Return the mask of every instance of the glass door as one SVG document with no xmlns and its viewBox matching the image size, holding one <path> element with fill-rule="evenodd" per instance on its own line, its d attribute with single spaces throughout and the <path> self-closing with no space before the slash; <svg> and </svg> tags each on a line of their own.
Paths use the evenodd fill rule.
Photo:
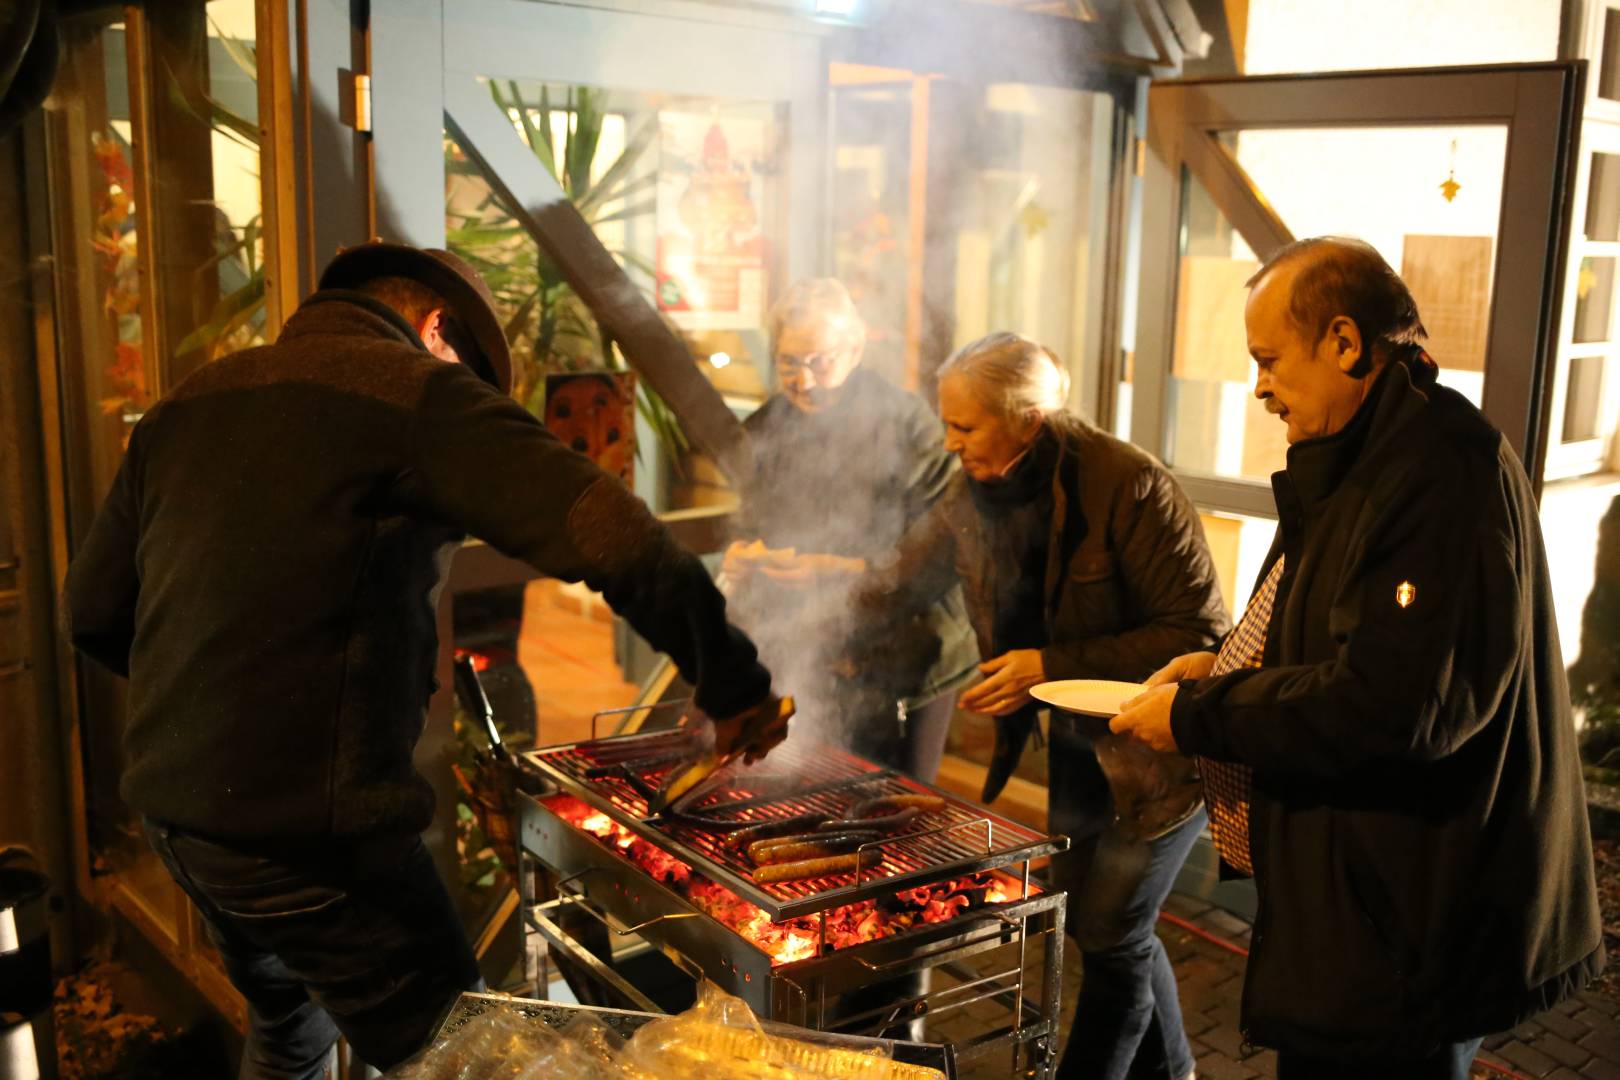
<svg viewBox="0 0 1620 1080">
<path fill-rule="evenodd" d="M 1239 611 L 1272 532 L 1271 474 L 1285 463 L 1283 429 L 1253 395 L 1255 368 L 1247 354 L 1243 317 L 1247 280 L 1272 252 L 1296 238 L 1330 234 L 1359 237 L 1374 245 L 1411 286 L 1430 334 L 1427 344 L 1447 383 L 1480 405 L 1539 479 L 1547 442 L 1547 389 L 1554 375 L 1582 72 L 1576 64 L 1537 64 L 1468 69 L 1163 82 L 1150 88 L 1144 175 L 1143 249 L 1131 422 L 1133 439 L 1164 458 L 1205 513 L 1228 601 Z"/>
</svg>

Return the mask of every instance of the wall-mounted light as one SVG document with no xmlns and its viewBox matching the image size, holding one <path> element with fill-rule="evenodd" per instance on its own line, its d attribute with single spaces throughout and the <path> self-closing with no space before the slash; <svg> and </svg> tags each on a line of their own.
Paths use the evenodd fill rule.
<svg viewBox="0 0 1620 1080">
<path fill-rule="evenodd" d="M 716 369 L 722 369 L 728 366 L 732 362 L 732 358 L 725 352 L 714 352 L 709 357 L 709 363 Z"/>
</svg>

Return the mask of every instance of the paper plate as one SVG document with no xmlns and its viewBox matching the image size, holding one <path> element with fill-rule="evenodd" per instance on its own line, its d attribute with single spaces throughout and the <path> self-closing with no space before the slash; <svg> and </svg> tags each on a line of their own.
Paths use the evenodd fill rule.
<svg viewBox="0 0 1620 1080">
<path fill-rule="evenodd" d="M 1112 717 L 1118 714 L 1123 703 L 1144 692 L 1147 688 L 1144 684 L 1109 680 L 1063 680 L 1038 684 L 1028 691 L 1034 698 L 1066 711 L 1093 716 Z"/>
</svg>

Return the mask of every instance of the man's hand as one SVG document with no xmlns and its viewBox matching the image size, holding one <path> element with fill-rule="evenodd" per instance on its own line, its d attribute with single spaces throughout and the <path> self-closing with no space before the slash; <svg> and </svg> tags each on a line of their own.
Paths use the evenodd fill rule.
<svg viewBox="0 0 1620 1080">
<path fill-rule="evenodd" d="M 963 709 L 991 716 L 1003 716 L 1015 711 L 1030 701 L 1028 689 L 1046 680 L 1041 650 L 1036 649 L 1011 650 L 978 666 L 986 679 L 962 694 L 958 702 Z"/>
<path fill-rule="evenodd" d="M 1194 680 L 1208 677 L 1217 659 L 1217 653 L 1206 651 L 1180 655 L 1147 678 L 1145 685 L 1151 687 L 1175 683 L 1185 680 Z"/>
<path fill-rule="evenodd" d="M 740 581 L 752 575 L 759 565 L 758 556 L 764 549 L 763 543 L 758 540 L 747 542 L 736 540 L 729 545 L 724 553 L 721 570 L 731 581 Z"/>
<path fill-rule="evenodd" d="M 749 764 L 762 758 L 787 737 L 789 719 L 794 715 L 795 707 L 792 698 L 783 698 L 772 693 L 756 706 L 723 720 L 714 720 L 715 752 L 720 758 L 740 747 L 745 750 L 744 761 Z"/>
<path fill-rule="evenodd" d="M 760 565 L 759 572 L 768 579 L 788 587 L 801 587 L 821 579 L 838 577 L 853 578 L 865 572 L 866 560 L 828 554 L 804 553 L 785 559 Z"/>
<path fill-rule="evenodd" d="M 1171 708 L 1180 686 L 1173 682 L 1168 684 L 1158 685 L 1125 703 L 1121 712 L 1110 721 L 1110 730 L 1117 734 L 1127 735 L 1145 744 L 1156 751 L 1172 753 L 1179 752 L 1171 728 Z M 1180 661 L 1174 661 L 1165 671 Z"/>
</svg>

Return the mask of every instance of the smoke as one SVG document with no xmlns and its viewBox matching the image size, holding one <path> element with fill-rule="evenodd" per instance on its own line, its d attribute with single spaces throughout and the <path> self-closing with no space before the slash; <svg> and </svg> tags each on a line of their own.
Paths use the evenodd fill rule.
<svg viewBox="0 0 1620 1080">
<path fill-rule="evenodd" d="M 844 31 L 832 44 L 829 215 L 832 273 L 848 287 L 869 329 L 864 364 L 835 409 L 802 415 L 778 397 L 750 424 L 761 463 L 758 480 L 745 489 L 738 536 L 774 548 L 863 558 L 871 566 L 890 560 L 907 526 L 925 507 L 906 493 L 920 456 L 872 381 L 879 377 L 932 403 L 933 371 L 955 347 L 992 331 L 1011 330 L 1042 343 L 1077 373 L 1080 358 L 1100 352 L 1098 333 L 1115 104 L 1075 43 L 1086 26 L 1069 17 L 1013 10 L 1011 5 L 940 2 L 923 17 L 916 5 L 867 4 L 864 24 Z M 737 619 L 755 638 L 780 690 L 798 697 L 797 730 L 858 748 L 871 727 L 892 724 L 897 696 L 916 691 L 916 663 L 899 644 L 907 628 L 898 621 L 882 647 L 854 654 L 851 640 L 872 634 L 872 614 L 852 610 L 857 577 L 828 575 L 788 590 L 756 574 L 732 584 Z"/>
<path fill-rule="evenodd" d="M 730 558 L 727 584 L 737 622 L 753 636 L 780 692 L 794 694 L 800 710 L 794 728 L 828 742 L 873 749 L 895 714 L 894 689 L 908 680 L 899 657 L 855 647 L 872 629 L 854 609 L 854 592 L 861 578 L 844 560 L 873 564 L 892 555 L 909 523 L 908 481 L 930 464 L 937 473 L 943 466 L 936 442 L 931 463 L 921 459 L 907 421 L 916 421 L 920 405 L 905 409 L 897 391 L 880 383 L 881 376 L 856 370 L 828 409 L 807 414 L 778 395 L 750 423 L 759 470 L 745 490 L 738 535 L 774 550 L 768 559 Z"/>
</svg>

